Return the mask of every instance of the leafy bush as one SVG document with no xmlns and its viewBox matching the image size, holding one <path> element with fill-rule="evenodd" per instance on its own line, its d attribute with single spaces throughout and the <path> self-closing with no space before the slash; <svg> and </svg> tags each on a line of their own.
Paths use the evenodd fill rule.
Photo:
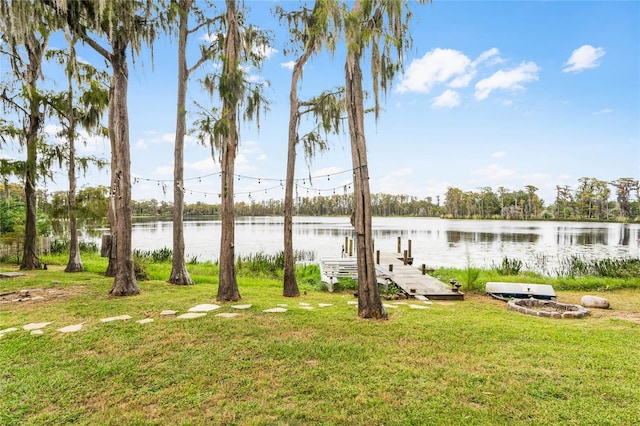
<svg viewBox="0 0 640 426">
<path fill-rule="evenodd" d="M 69 250 L 69 241 L 67 240 L 55 239 L 51 239 L 50 244 L 50 253 L 53 254 L 63 254 L 68 252 Z"/>
<path fill-rule="evenodd" d="M 90 241 L 80 241 L 79 244 L 79 248 L 81 252 L 88 253 L 97 253 L 99 250 L 98 245 L 96 242 Z"/>
<path fill-rule="evenodd" d="M 149 275 L 147 271 L 147 267 L 150 261 L 149 255 L 143 251 L 138 250 L 134 250 L 133 253 L 134 270 L 137 281 L 144 281 L 149 280 Z"/>
<path fill-rule="evenodd" d="M 479 268 L 469 266 L 463 270 L 463 279 L 462 279 L 464 286 L 465 291 L 483 291 L 483 285 L 479 280 L 481 269 Z"/>
<path fill-rule="evenodd" d="M 518 275 L 522 268 L 523 264 L 521 260 L 515 259 L 511 259 L 506 256 L 502 259 L 502 262 L 500 266 L 493 266 L 499 275 L 504 276 Z"/>
</svg>

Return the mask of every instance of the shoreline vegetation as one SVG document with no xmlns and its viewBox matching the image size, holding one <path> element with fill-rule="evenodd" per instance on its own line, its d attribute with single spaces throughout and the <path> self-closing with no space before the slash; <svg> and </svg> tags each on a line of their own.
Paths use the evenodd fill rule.
<svg viewBox="0 0 640 426">
<path fill-rule="evenodd" d="M 214 313 L 188 320 L 160 316 L 161 310 L 172 309 L 184 314 L 191 306 L 214 301 L 217 284 L 217 264 L 194 261 L 186 264 L 195 286 L 175 286 L 165 283 L 171 267 L 169 249 L 139 253 L 149 280 L 140 281 L 141 294 L 127 299 L 107 296 L 112 279 L 103 275 L 108 262 L 87 246 L 82 257 L 86 272 L 64 274 L 65 253 L 42 256 L 48 270 L 25 271 L 25 276 L 0 280 L 1 292 L 39 289 L 54 296 L 41 300 L 1 303 L 0 330 L 18 328 L 0 337 L 0 389 L 0 424 L 16 424 L 355 424 L 635 424 L 640 416 L 636 402 L 640 397 L 638 360 L 628 354 L 639 353 L 640 307 L 640 275 L 624 278 L 585 276 L 547 278 L 524 272 L 512 258 L 493 269 L 435 269 L 433 275 L 445 280 L 457 279 L 466 293 L 464 302 L 436 301 L 422 309 L 413 309 L 409 300 L 388 300 L 388 321 L 366 322 L 354 316 L 352 283 L 344 281 L 342 290 L 332 294 L 322 289 L 317 265 L 306 264 L 297 266 L 301 297 L 283 298 L 279 256 L 253 255 L 237 259 L 238 282 L 243 304 L 252 305 L 242 312 L 225 303 Z M 582 294 L 596 294 L 610 300 L 612 309 L 594 311 L 584 319 L 560 320 L 530 316 L 507 310 L 505 303 L 482 294 L 485 281 L 551 282 L 561 302 L 579 303 Z M 47 322 L 41 335 L 32 337 L 23 325 Z M 79 331 L 65 334 L 55 330 L 74 324 L 83 324 Z M 102 319 L 129 315 L 131 319 L 104 323 Z M 1 271 L 16 271 L 17 265 L 0 264 Z M 288 311 L 280 313 L 264 312 L 278 305 Z M 216 312 L 239 314 L 229 318 L 215 316 Z M 154 320 L 145 324 L 136 323 L 139 319 Z"/>
<path fill-rule="evenodd" d="M 495 281 L 551 284 L 556 290 L 569 291 L 609 291 L 623 289 L 640 289 L 640 257 L 586 259 L 573 255 L 563 258 L 554 275 L 543 274 L 529 270 L 524 262 L 516 258 L 503 257 L 501 261 L 486 268 L 481 268 L 470 265 L 464 268 L 452 268 L 435 265 L 425 265 L 432 276 L 444 282 L 456 281 L 460 283 L 463 291 L 482 293 L 486 282 Z M 284 252 L 273 254 L 259 252 L 237 256 L 235 265 L 238 275 L 257 276 L 268 279 L 281 280 L 284 266 Z M 172 250 L 167 247 L 155 250 L 134 250 L 133 256 L 137 279 L 141 281 L 154 280 L 165 280 L 171 265 Z M 316 291 L 327 291 L 326 285 L 320 281 L 320 275 L 314 251 L 296 250 L 294 254 L 298 278 L 305 289 Z M 103 274 L 107 264 L 106 259 L 101 257 L 96 243 L 89 242 L 80 245 L 86 272 Z M 210 261 L 199 261 L 196 256 L 186 260 L 188 271 L 203 279 L 205 283 L 212 283 L 217 279 L 218 263 Z M 63 265 L 68 255 L 68 241 L 53 240 L 50 253 L 41 256 L 43 262 L 48 265 Z M 357 281 L 346 279 L 338 283 L 337 288 L 345 290 L 357 290 Z M 0 259 L 0 265 L 7 267 L 17 264 L 17 260 L 10 255 Z"/>
</svg>

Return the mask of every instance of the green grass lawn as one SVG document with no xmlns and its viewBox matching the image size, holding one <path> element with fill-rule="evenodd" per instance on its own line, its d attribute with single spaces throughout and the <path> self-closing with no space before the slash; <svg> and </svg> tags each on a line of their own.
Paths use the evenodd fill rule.
<svg viewBox="0 0 640 426">
<path fill-rule="evenodd" d="M 622 289 L 599 294 L 609 299 L 613 308 L 579 320 L 557 320 L 524 315 L 507 310 L 504 303 L 479 294 L 468 294 L 463 302 L 435 302 L 426 309 L 413 309 L 405 303 L 389 309 L 388 321 L 359 320 L 351 293 L 327 293 L 302 286 L 307 293 L 296 299 L 284 299 L 278 279 L 239 276 L 242 304 L 252 304 L 250 310 L 234 310 L 229 303 L 199 319 L 183 320 L 158 315 L 164 308 L 184 312 L 198 303 L 215 303 L 217 277 L 204 265 L 188 265 L 193 276 L 206 277 L 189 287 L 170 286 L 161 280 L 159 271 L 150 271 L 155 280 L 140 283 L 142 295 L 124 298 L 108 297 L 112 280 L 97 273 L 103 266 L 88 260 L 90 272 L 65 275 L 59 266 L 0 281 L 0 293 L 27 288 L 58 292 L 48 300 L 0 303 L 0 329 L 19 327 L 0 338 L 0 424 L 173 425 L 269 425 L 280 424 L 303 425 L 329 424 L 346 425 L 472 425 L 495 424 L 632 425 L 640 422 L 640 289 Z M 24 324 L 53 321 L 39 337 L 21 329 Z M 578 302 L 583 292 L 558 292 L 560 302 Z M 100 318 L 129 314 L 133 319 L 101 324 Z M 80 332 L 63 334 L 55 330 L 83 322 Z M 279 304 L 288 304 L 286 313 L 263 313 Z M 219 312 L 239 312 L 236 318 L 216 317 Z M 140 325 L 134 321 L 149 316 L 154 322 Z M 300 302 L 314 305 L 314 310 L 302 309 Z M 0 265 L 0 270 L 16 270 L 12 266 Z"/>
</svg>

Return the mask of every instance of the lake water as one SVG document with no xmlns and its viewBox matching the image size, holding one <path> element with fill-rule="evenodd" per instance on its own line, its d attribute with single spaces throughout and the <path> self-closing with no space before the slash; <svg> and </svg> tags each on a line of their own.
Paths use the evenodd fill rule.
<svg viewBox="0 0 640 426">
<path fill-rule="evenodd" d="M 522 260 L 526 269 L 553 274 L 562 260 L 570 256 L 579 256 L 585 259 L 639 256 L 640 224 L 562 222 L 453 220 L 435 218 L 373 217 L 373 231 L 376 251 L 397 252 L 397 239 L 401 236 L 401 250 L 407 249 L 407 241 L 411 240 L 414 265 L 425 264 L 429 267 L 490 267 L 500 263 L 505 256 Z M 312 251 L 317 258 L 327 256 L 341 256 L 346 237 L 352 238 L 352 228 L 347 217 L 294 217 L 294 250 Z M 236 219 L 236 255 L 246 255 L 258 253 L 274 254 L 283 250 L 283 217 L 241 217 Z M 195 257 L 200 261 L 218 259 L 221 225 L 220 220 L 185 221 L 184 228 L 187 259 Z M 172 223 L 167 221 L 133 223 L 133 245 L 136 249 L 153 250 L 172 246 Z"/>
</svg>

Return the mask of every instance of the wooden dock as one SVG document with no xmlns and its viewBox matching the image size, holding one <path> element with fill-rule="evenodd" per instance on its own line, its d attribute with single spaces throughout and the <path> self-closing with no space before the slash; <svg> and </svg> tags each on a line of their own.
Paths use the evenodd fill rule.
<svg viewBox="0 0 640 426">
<path fill-rule="evenodd" d="M 396 253 L 386 253 L 380 252 L 380 265 L 387 268 L 393 264 L 393 274 L 392 281 L 405 291 L 408 294 L 412 296 L 423 296 L 435 300 L 463 300 L 465 295 L 461 292 L 452 290 L 452 286 L 441 281 L 427 274 L 423 274 L 421 270 L 409 264 L 405 264 L 403 255 Z"/>
</svg>

